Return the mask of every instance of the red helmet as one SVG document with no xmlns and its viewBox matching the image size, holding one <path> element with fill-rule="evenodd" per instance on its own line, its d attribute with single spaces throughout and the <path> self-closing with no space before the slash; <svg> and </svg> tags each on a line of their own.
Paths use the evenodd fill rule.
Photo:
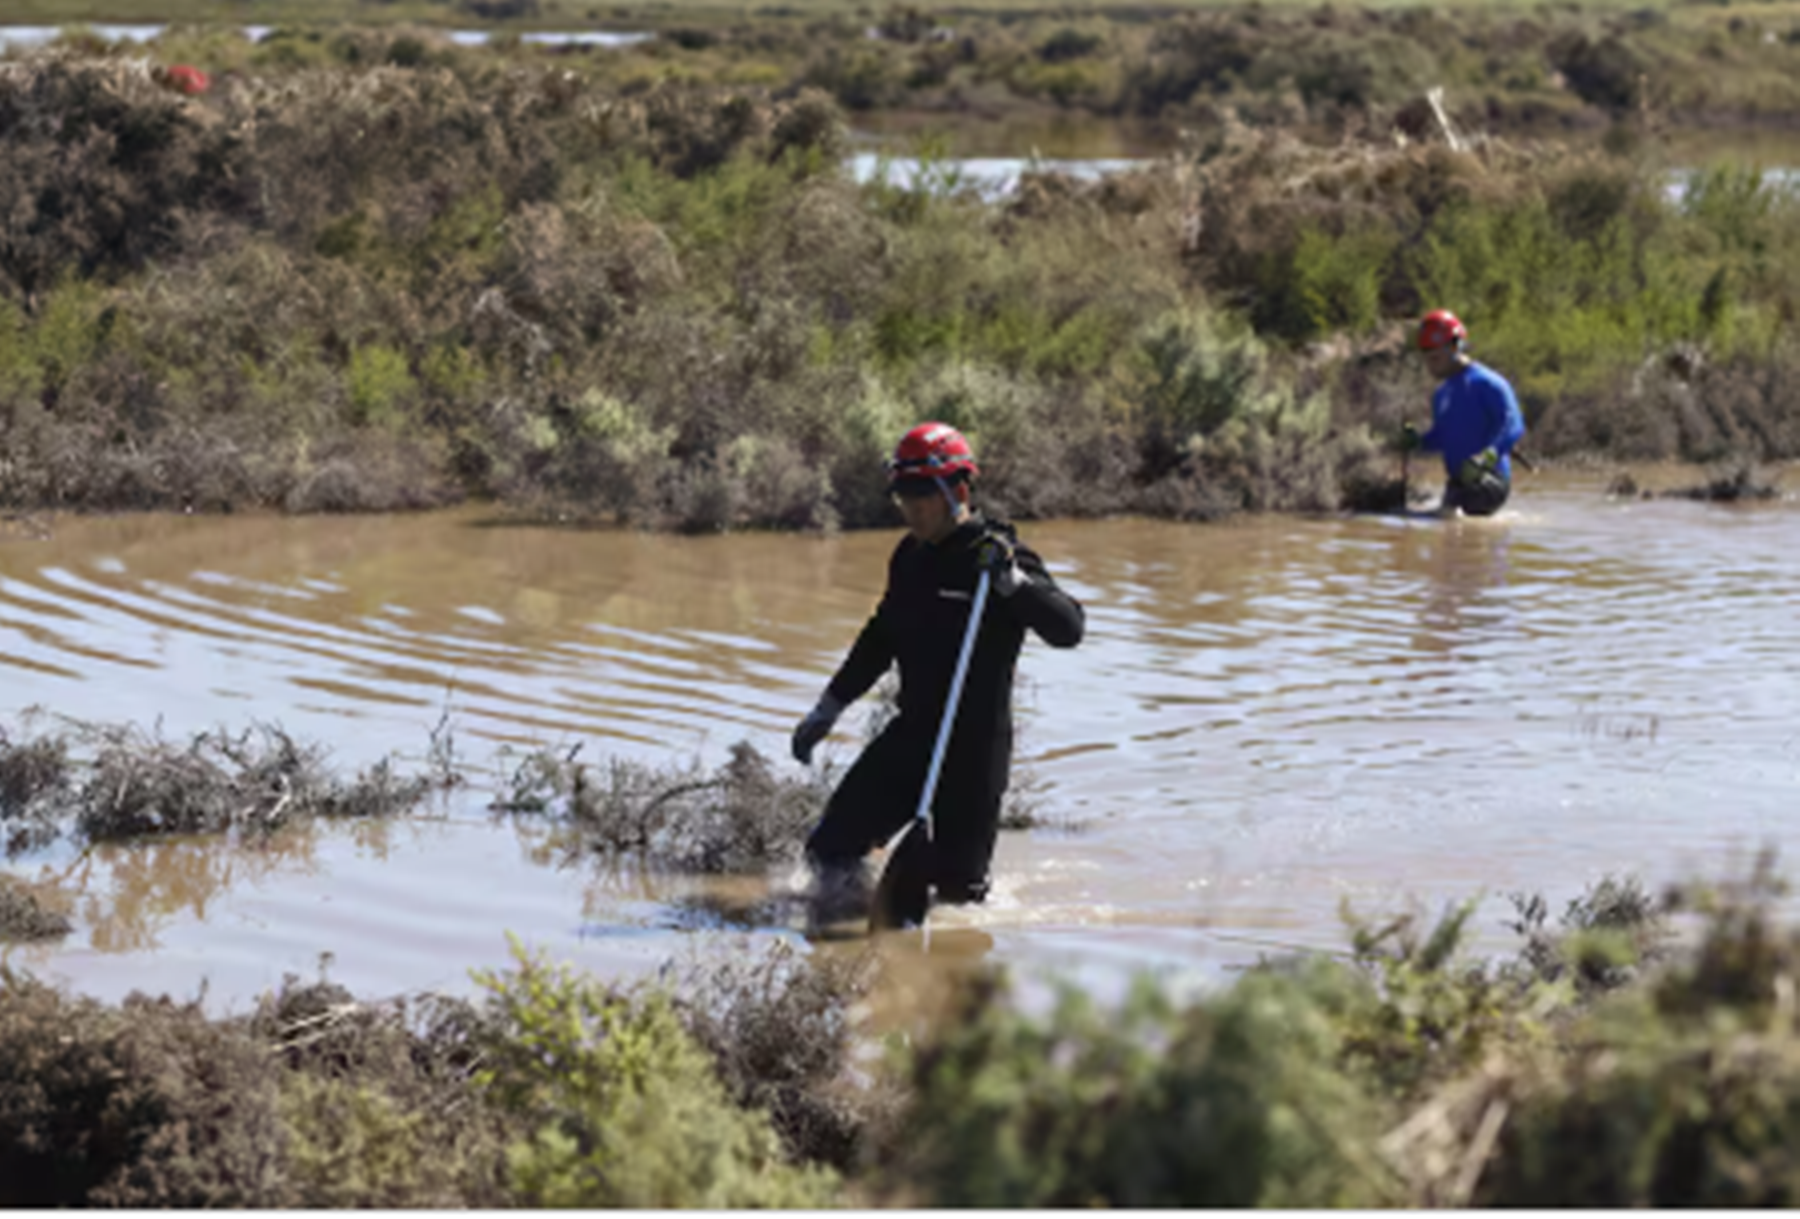
<svg viewBox="0 0 1800 1219">
<path fill-rule="evenodd" d="M 1420 324 L 1417 342 L 1421 350 L 1432 350 L 1452 344 L 1460 345 L 1467 340 L 1467 331 L 1462 322 L 1449 310 L 1436 310 L 1426 315 Z"/>
<path fill-rule="evenodd" d="M 178 64 L 168 68 L 163 74 L 163 80 L 167 87 L 175 91 L 191 96 L 206 92 L 211 82 L 207 74 L 199 69 L 187 64 Z"/>
<path fill-rule="evenodd" d="M 903 436 L 887 466 L 890 483 L 918 479 L 949 478 L 955 476 L 974 478 L 980 472 L 967 439 L 956 429 L 944 423 L 928 422 L 914 427 Z"/>
</svg>

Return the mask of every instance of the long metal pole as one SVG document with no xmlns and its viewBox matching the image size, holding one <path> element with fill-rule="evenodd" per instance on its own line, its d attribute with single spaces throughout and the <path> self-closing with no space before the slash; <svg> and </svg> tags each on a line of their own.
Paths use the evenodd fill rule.
<svg viewBox="0 0 1800 1219">
<path fill-rule="evenodd" d="M 930 841 L 930 813 L 975 644 L 991 585 L 991 572 L 983 568 L 979 575 L 968 622 L 964 634 L 929 766 L 913 821 L 890 842 L 890 849 L 908 832 L 923 832 Z M 928 949 L 928 915 L 920 925 Z"/>
</svg>

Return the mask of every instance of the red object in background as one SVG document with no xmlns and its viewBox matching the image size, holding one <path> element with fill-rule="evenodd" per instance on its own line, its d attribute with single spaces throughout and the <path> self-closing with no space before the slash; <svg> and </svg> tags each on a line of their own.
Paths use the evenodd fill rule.
<svg viewBox="0 0 1800 1219">
<path fill-rule="evenodd" d="M 206 92 L 210 85 L 210 79 L 206 73 L 190 65 L 178 64 L 167 69 L 166 79 L 170 87 L 184 94 L 191 96 Z"/>
</svg>

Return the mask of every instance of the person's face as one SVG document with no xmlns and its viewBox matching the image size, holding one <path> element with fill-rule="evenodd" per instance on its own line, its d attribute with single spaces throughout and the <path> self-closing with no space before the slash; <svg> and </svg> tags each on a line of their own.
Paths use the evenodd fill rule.
<svg viewBox="0 0 1800 1219">
<path fill-rule="evenodd" d="M 1442 380 L 1455 372 L 1461 363 L 1461 354 L 1456 344 L 1451 343 L 1427 350 L 1422 354 L 1427 368 L 1435 378 Z"/>
<path fill-rule="evenodd" d="M 941 540 L 955 529 L 958 514 L 934 480 L 903 480 L 895 485 L 893 497 L 910 532 L 921 542 L 934 543 Z M 951 489 L 961 499 L 963 489 L 959 486 Z"/>
</svg>

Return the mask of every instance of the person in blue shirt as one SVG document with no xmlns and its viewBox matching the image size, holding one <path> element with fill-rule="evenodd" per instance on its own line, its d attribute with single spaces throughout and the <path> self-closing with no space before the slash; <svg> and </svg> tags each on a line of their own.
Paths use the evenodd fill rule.
<svg viewBox="0 0 1800 1219">
<path fill-rule="evenodd" d="M 1447 479 L 1440 511 L 1447 515 L 1488 516 L 1500 510 L 1511 491 L 1511 454 L 1526 432 L 1515 393 L 1504 377 L 1467 355 L 1467 331 L 1460 319 L 1445 309 L 1430 312 L 1421 322 L 1417 339 L 1429 372 L 1440 380 L 1432 401 L 1433 422 L 1422 436 L 1409 424 L 1403 426 L 1401 444 L 1408 451 L 1419 449 L 1440 453 L 1444 461 Z"/>
</svg>

